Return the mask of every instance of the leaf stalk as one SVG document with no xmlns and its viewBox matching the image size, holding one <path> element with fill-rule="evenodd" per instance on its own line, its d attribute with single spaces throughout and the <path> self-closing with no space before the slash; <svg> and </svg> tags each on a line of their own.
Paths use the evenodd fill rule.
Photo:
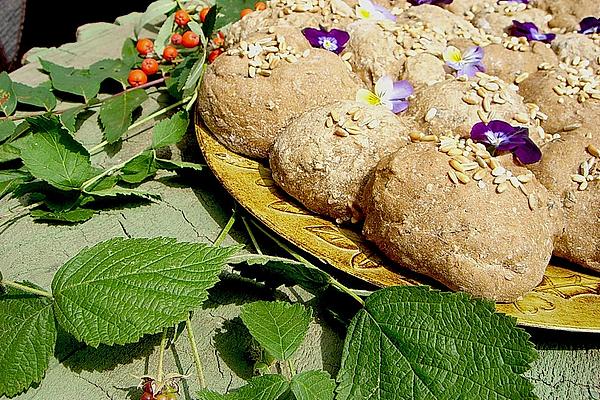
<svg viewBox="0 0 600 400">
<path fill-rule="evenodd" d="M 186 320 L 186 329 L 187 335 L 192 352 L 194 360 L 198 382 L 201 388 L 205 390 L 206 386 L 204 375 L 202 363 L 199 355 L 197 347 L 193 330 L 191 323 L 189 314 Z"/>
<path fill-rule="evenodd" d="M 14 288 L 28 293 L 53 299 L 53 297 L 51 293 L 46 291 L 33 288 L 23 285 L 13 281 L 7 280 L 0 280 L 0 285 L 2 285 Z"/>
<path fill-rule="evenodd" d="M 215 246 L 220 246 L 226 237 L 235 222 L 236 218 L 236 211 L 234 211 L 231 216 L 226 225 L 221 231 L 217 238 L 215 240 L 213 244 Z"/>
</svg>

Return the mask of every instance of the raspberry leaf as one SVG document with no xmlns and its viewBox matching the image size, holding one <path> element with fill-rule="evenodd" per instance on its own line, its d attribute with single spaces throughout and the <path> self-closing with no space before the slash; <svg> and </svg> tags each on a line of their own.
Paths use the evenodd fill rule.
<svg viewBox="0 0 600 400">
<path fill-rule="evenodd" d="M 326 371 L 307 371 L 294 376 L 291 383 L 291 389 L 297 400 L 333 400 L 335 387 L 335 382 Z"/>
<path fill-rule="evenodd" d="M 186 319 L 190 311 L 200 306 L 207 298 L 209 289 L 218 281 L 218 276 L 228 258 L 237 251 L 238 247 L 217 247 L 196 243 L 182 243 L 166 238 L 142 239 L 129 239 L 115 238 L 85 249 L 61 267 L 55 276 L 52 285 L 55 313 L 61 326 L 77 339 L 95 347 L 102 343 L 109 345 L 134 342 L 145 334 L 152 334 Z"/>
<path fill-rule="evenodd" d="M 154 152 L 151 150 L 146 150 L 135 157 L 126 163 L 121 170 L 120 179 L 128 183 L 137 184 L 151 177 L 156 173 L 158 169 L 155 162 Z"/>
<path fill-rule="evenodd" d="M 11 115 L 15 111 L 17 104 L 17 99 L 13 89 L 13 83 L 9 76 L 7 72 L 2 72 L 0 75 L 0 110 L 7 116 Z"/>
<path fill-rule="evenodd" d="M 112 59 L 104 59 L 92 64 L 89 68 L 90 73 L 94 76 L 101 82 L 107 79 L 112 79 L 120 83 L 125 87 L 127 86 L 127 82 L 128 76 L 131 66 L 122 60 Z"/>
<path fill-rule="evenodd" d="M 94 214 L 94 210 L 82 208 L 76 208 L 78 209 L 63 211 L 51 211 L 35 210 L 31 211 L 31 215 L 35 220 L 48 221 L 68 223 L 78 223 L 83 222 L 92 218 Z"/>
<path fill-rule="evenodd" d="M 22 83 L 14 82 L 13 85 L 13 89 L 17 97 L 19 103 L 30 105 L 37 107 L 44 108 L 49 111 L 55 109 L 57 102 L 56 98 L 52 92 L 49 84 L 45 83 L 35 87 L 31 87 Z"/>
<path fill-rule="evenodd" d="M 355 316 L 348 330 L 342 357 L 342 363 L 338 378 L 337 399 L 396 399 L 400 398 L 423 399 L 448 399 L 471 398 L 497 400 L 533 399 L 532 386 L 521 374 L 527 370 L 531 362 L 536 359 L 536 352 L 526 332 L 517 328 L 514 319 L 495 312 L 493 302 L 472 299 L 467 294 L 433 291 L 426 287 L 392 287 L 375 292 L 366 301 L 365 307 Z"/>
<path fill-rule="evenodd" d="M 188 113 L 184 111 L 180 111 L 169 118 L 164 119 L 155 125 L 153 129 L 152 142 L 152 148 L 157 149 L 178 143 L 183 137 L 187 131 L 189 124 L 189 120 Z"/>
<path fill-rule="evenodd" d="M 175 25 L 174 18 L 174 14 L 171 14 L 164 22 L 159 31 L 155 40 L 154 44 L 155 52 L 161 57 L 167 42 L 170 38 L 172 32 L 173 32 Z"/>
<path fill-rule="evenodd" d="M 236 390 L 225 395 L 223 395 L 207 390 L 200 391 L 197 395 L 199 400 L 283 400 L 283 395 L 289 391 L 289 383 L 280 375 L 268 374 L 262 376 L 254 377 L 245 385 Z"/>
<path fill-rule="evenodd" d="M 13 288 L 7 288 L 6 292 L 0 295 L 0 372 L 0 397 L 5 396 L 11 397 L 23 391 L 33 384 L 41 381 L 48 366 L 50 358 L 53 354 L 57 333 L 51 299 L 29 294 Z M 23 283 L 29 287 L 34 285 Z"/>
<path fill-rule="evenodd" d="M 268 353 L 278 360 L 289 360 L 297 350 L 303 341 L 308 329 L 312 316 L 311 309 L 307 309 L 300 304 L 293 304 L 282 302 L 273 302 L 259 301 L 242 306 L 241 317 L 251 334 Z"/>
<path fill-rule="evenodd" d="M 159 20 L 159 17 L 163 16 L 174 10 L 177 6 L 177 2 L 174 0 L 160 0 L 150 3 L 146 10 L 140 19 L 134 30 L 137 36 L 141 30 L 145 25 Z"/>
<path fill-rule="evenodd" d="M 9 120 L 3 120 L 1 121 L 0 122 L 0 143 L 7 139 L 14 133 L 16 129 L 16 125 L 13 121 Z"/>
<path fill-rule="evenodd" d="M 190 169 L 198 171 L 203 171 L 203 165 L 195 163 L 174 160 L 170 160 L 155 158 L 156 166 L 160 169 L 171 171 L 175 171 L 183 169 Z"/>
<path fill-rule="evenodd" d="M 0 199 L 7 194 L 11 192 L 22 183 L 29 181 L 32 177 L 27 172 L 19 170 L 0 170 Z"/>
<path fill-rule="evenodd" d="M 98 170 L 91 166 L 89 152 L 68 133 L 61 125 L 57 118 L 38 117 L 34 119 L 28 119 L 33 133 L 23 139 L 19 145 L 20 155 L 26 167 L 33 176 L 44 181 L 61 190 L 78 190 L 84 182 L 97 174 Z"/>
<path fill-rule="evenodd" d="M 95 97 L 98 93 L 100 89 L 100 80 L 91 74 L 89 70 L 77 69 L 70 67 L 66 67 L 44 60 L 40 59 L 41 66 L 50 76 L 53 88 L 60 91 L 77 95 L 83 96 L 86 102 Z"/>
<path fill-rule="evenodd" d="M 99 112 L 99 120 L 105 138 L 109 143 L 113 143 L 120 139 L 122 135 L 126 132 L 132 122 L 132 114 L 135 109 L 142 105 L 143 102 L 147 100 L 148 96 L 146 92 L 142 89 L 136 89 L 111 98 L 103 103 Z"/>
<path fill-rule="evenodd" d="M 77 120 L 80 114 L 86 109 L 86 105 L 80 105 L 82 106 L 77 106 L 69 109 L 62 113 L 59 117 L 62 123 L 71 133 L 75 133 L 77 130 Z"/>
</svg>

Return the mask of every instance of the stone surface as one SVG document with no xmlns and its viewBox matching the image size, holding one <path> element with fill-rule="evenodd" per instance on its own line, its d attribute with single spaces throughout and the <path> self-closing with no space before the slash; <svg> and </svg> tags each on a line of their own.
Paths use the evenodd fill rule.
<svg viewBox="0 0 600 400">
<path fill-rule="evenodd" d="M 20 218 L 14 223 L 0 228 L 0 256 L 4 276 L 17 280 L 28 279 L 48 289 L 55 271 L 83 248 L 114 237 L 145 237 L 166 236 L 185 241 L 211 242 L 216 238 L 229 217 L 234 204 L 208 170 L 184 176 L 166 175 L 145 185 L 147 189 L 161 193 L 161 202 L 104 210 L 87 223 L 71 226 L 34 223 L 29 217 Z M 79 399 L 83 397 L 93 399 L 138 399 L 140 392 L 135 389 L 136 377 L 148 373 L 154 375 L 160 339 L 157 335 L 146 337 L 138 343 L 125 346 L 86 348 L 61 335 L 57 353 L 40 386 L 16 397 L 20 399 Z M 297 288 L 276 290 L 229 274 L 210 292 L 209 300 L 202 309 L 196 311 L 192 320 L 208 387 L 221 392 L 241 385 L 253 373 L 248 359 L 250 338 L 239 317 L 240 306 L 248 301 L 278 298 L 318 305 L 318 301 Z M 534 341 L 540 350 L 540 358 L 528 373 L 541 399 L 600 399 L 600 346 L 597 335 L 557 334 L 546 331 L 532 331 Z M 101 58 L 118 57 L 122 40 L 130 34 L 136 15 L 121 18 L 110 30 L 105 24 L 86 26 L 79 29 L 81 42 L 35 53 L 63 65 L 85 66 Z M 323 367 L 334 376 L 338 368 L 344 333 L 339 326 L 321 321 L 311 324 L 309 335 L 297 355 L 295 365 L 300 370 Z M 186 336 L 184 332 L 166 352 L 165 365 L 167 371 L 194 375 L 194 369 Z M 123 143 L 123 152 L 112 158 L 102 152 L 93 160 L 104 166 L 119 162 L 148 145 L 149 125 L 140 129 L 139 134 Z M 45 76 L 38 71 L 35 56 L 30 54 L 31 63 L 12 74 L 13 79 L 33 84 L 43 81 Z M 96 125 L 96 115 L 91 115 L 76 136 L 90 148 L 100 141 L 100 133 Z M 194 137 L 189 137 L 189 146 L 172 150 L 175 156 L 198 161 L 200 157 Z M 248 243 L 242 224 L 237 224 L 225 243 Z M 198 387 L 192 375 L 183 386 L 184 399 L 192 399 Z M 156 93 L 143 107 L 146 115 L 158 107 L 157 100 L 164 100 Z M 0 205 L 0 216 L 18 204 L 2 201 Z M 318 320 L 325 317 L 322 312 L 317 314 Z"/>
</svg>

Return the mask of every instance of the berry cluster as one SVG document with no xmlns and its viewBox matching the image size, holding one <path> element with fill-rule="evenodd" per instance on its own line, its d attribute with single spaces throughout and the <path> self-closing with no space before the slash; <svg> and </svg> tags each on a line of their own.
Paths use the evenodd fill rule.
<svg viewBox="0 0 600 400">
<path fill-rule="evenodd" d="M 168 384 L 163 384 L 159 387 L 156 381 L 151 377 L 143 377 L 140 387 L 141 385 L 143 392 L 139 400 L 178 400 L 178 393 L 179 389 L 177 384 L 173 381 Z"/>
</svg>

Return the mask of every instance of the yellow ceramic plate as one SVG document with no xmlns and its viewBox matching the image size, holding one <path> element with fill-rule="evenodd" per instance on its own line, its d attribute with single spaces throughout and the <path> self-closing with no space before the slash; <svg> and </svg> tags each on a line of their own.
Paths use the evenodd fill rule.
<svg viewBox="0 0 600 400">
<path fill-rule="evenodd" d="M 432 284 L 428 279 L 396 266 L 381 256 L 362 236 L 358 230 L 343 228 L 305 209 L 276 186 L 271 177 L 270 169 L 262 163 L 231 152 L 222 145 L 202 126 L 196 126 L 196 134 L 203 153 L 210 168 L 229 193 L 249 212 L 270 229 L 302 249 L 340 270 L 379 286 Z M 542 283 L 520 301 L 509 304 L 497 303 L 496 310 L 516 317 L 521 325 L 552 329 L 585 332 L 600 332 L 600 276 L 586 273 L 554 263 L 548 267 Z"/>
</svg>

